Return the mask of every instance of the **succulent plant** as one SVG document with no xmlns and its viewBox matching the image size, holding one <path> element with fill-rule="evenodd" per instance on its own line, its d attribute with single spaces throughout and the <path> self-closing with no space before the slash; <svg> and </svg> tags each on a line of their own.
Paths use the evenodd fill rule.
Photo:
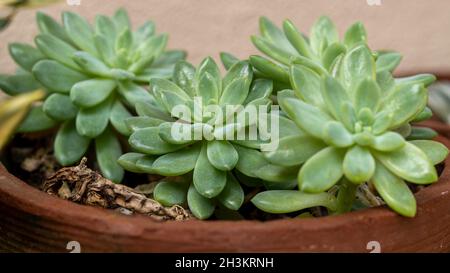
<svg viewBox="0 0 450 273">
<path fill-rule="evenodd" d="M 62 13 L 63 26 L 50 17 L 39 12 L 36 19 L 41 33 L 35 38 L 37 49 L 29 45 L 15 43 L 10 45 L 10 52 L 15 61 L 23 68 L 32 72 L 35 79 L 50 92 L 43 105 L 43 112 L 51 118 L 62 123 L 55 140 L 55 156 L 61 165 L 69 165 L 78 161 L 86 152 L 93 138 L 95 140 L 97 162 L 104 176 L 116 182 L 121 182 L 124 172 L 116 160 L 122 153 L 121 146 L 115 132 L 124 135 L 131 134 L 123 120 L 131 116 L 137 102 L 155 103 L 154 97 L 140 85 L 145 84 L 152 78 L 170 78 L 176 61 L 184 59 L 186 54 L 182 51 L 165 51 L 167 40 L 167 34 L 155 34 L 155 25 L 149 21 L 133 33 L 128 16 L 124 9 L 119 9 L 113 17 L 97 16 L 93 27 L 84 19 L 75 13 L 67 12 Z"/>
<path fill-rule="evenodd" d="M 118 161 L 126 170 L 170 176 L 186 175 L 192 183 L 177 184 L 176 182 L 160 182 L 155 189 L 154 198 L 166 206 L 187 202 L 194 215 L 201 219 L 211 217 L 217 203 L 235 211 L 241 206 L 244 196 L 242 188 L 231 171 L 249 163 L 241 161 L 241 157 L 248 157 L 252 150 L 260 146 L 258 141 L 232 140 L 224 137 L 227 132 L 233 134 L 249 125 L 232 122 L 224 116 L 216 114 L 209 115 L 207 109 L 212 106 L 225 108 L 230 105 L 243 107 L 236 111 L 236 115 L 241 114 L 248 105 L 268 105 L 272 102 L 268 98 L 272 91 L 271 81 L 259 80 L 252 83 L 252 69 L 248 62 L 236 62 L 222 80 L 218 67 L 212 58 L 206 58 L 197 69 L 187 62 L 179 62 L 176 66 L 172 82 L 162 79 L 154 79 L 150 81 L 151 90 L 161 107 L 142 102 L 136 105 L 139 116 L 126 119 L 133 132 L 129 139 L 129 143 L 137 152 L 123 155 Z M 190 137 L 185 139 L 175 137 L 172 130 L 177 125 L 187 128 L 188 132 L 203 132 L 199 138 Z M 181 105 L 193 110 L 186 116 L 181 116 L 172 110 Z M 202 106 L 203 110 L 195 112 L 194 106 Z"/>
<path fill-rule="evenodd" d="M 260 30 L 261 36 L 252 36 L 251 39 L 254 45 L 263 53 L 272 59 L 255 55 L 250 57 L 250 62 L 258 72 L 257 74 L 264 78 L 269 78 L 274 80 L 274 86 L 279 87 L 277 90 L 285 88 L 290 88 L 291 83 L 289 69 L 290 64 L 294 63 L 301 64 L 318 73 L 332 73 L 339 65 L 347 51 L 359 44 L 367 42 L 367 34 L 364 26 L 360 21 L 354 24 L 346 31 L 343 41 L 339 39 L 338 31 L 329 17 L 322 16 L 312 26 L 309 37 L 301 33 L 290 20 L 284 20 L 282 30 L 265 17 L 260 17 Z M 385 71 L 389 72 L 394 70 L 400 62 L 402 57 L 399 53 L 388 51 L 377 51 L 371 53 L 377 57 L 376 62 L 377 73 Z"/>
<path fill-rule="evenodd" d="M 283 212 L 297 211 L 304 193 L 322 193 L 331 189 L 334 185 L 339 184 L 340 188 L 334 210 L 349 210 L 353 202 L 355 186 L 368 182 L 391 208 L 403 216 L 413 217 L 416 212 L 416 204 L 414 196 L 406 182 L 423 185 L 437 181 L 438 175 L 434 166 L 446 158 L 448 151 L 444 145 L 430 140 L 405 140 L 411 133 L 402 131 L 409 126 L 409 122 L 429 117 L 426 107 L 428 90 L 425 86 L 435 79 L 429 76 L 420 75 L 398 80 L 377 74 L 376 62 L 372 53 L 365 43 L 355 46 L 345 54 L 335 73 L 319 73 L 302 64 L 291 64 L 290 71 L 294 90 L 285 90 L 278 93 L 278 101 L 282 109 L 297 125 L 300 133 L 281 137 L 278 150 L 265 153 L 265 158 L 274 164 L 286 166 L 298 166 L 298 186 L 301 193 L 285 192 L 264 192 L 252 199 L 255 205 L 266 211 L 275 212 L 281 208 Z"/>
</svg>

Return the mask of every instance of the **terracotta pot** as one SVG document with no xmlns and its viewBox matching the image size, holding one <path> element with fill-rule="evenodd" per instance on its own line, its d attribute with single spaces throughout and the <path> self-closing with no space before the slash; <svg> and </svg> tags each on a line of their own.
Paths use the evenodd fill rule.
<svg viewBox="0 0 450 273">
<path fill-rule="evenodd" d="M 382 252 L 450 252 L 450 158 L 448 158 L 438 183 L 419 191 L 416 195 L 418 210 L 417 216 L 412 219 L 401 217 L 385 207 L 372 208 L 337 216 L 309 219 L 276 220 L 267 222 L 249 221 L 223 221 L 155 222 L 144 216 L 126 216 L 103 209 L 79 205 L 50 196 L 32 187 L 10 174 L 4 169 L 0 169 L 0 250 L 16 252 L 69 252 L 66 248 L 70 241 L 80 242 L 82 252 L 334 252 L 370 252 L 370 245 L 379 243 Z M 434 127 L 444 133 L 450 132 L 450 127 L 437 123 Z M 437 137 L 439 141 L 450 147 L 450 141 L 443 137 Z"/>
</svg>

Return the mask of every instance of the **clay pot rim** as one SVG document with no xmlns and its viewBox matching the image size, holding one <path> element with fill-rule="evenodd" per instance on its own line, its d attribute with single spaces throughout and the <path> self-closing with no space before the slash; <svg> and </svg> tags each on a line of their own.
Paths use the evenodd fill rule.
<svg viewBox="0 0 450 273">
<path fill-rule="evenodd" d="M 151 230 L 156 233 L 158 228 L 163 228 L 167 232 L 189 232 L 205 230 L 215 230 L 219 232 L 225 229 L 236 232 L 252 229 L 284 230 L 288 227 L 299 228 L 306 230 L 315 230 L 319 229 L 331 231 L 345 225 L 358 225 L 358 223 L 376 221 L 412 221 L 413 219 L 400 216 L 385 206 L 365 209 L 348 213 L 341 215 L 307 219 L 280 219 L 263 222 L 255 220 L 241 220 L 237 221 L 223 220 L 206 221 L 192 220 L 185 222 L 170 221 L 166 222 L 156 222 L 143 215 L 128 216 L 109 210 L 77 204 L 51 196 L 29 185 L 11 174 L 4 168 L 0 168 L 0 203 L 6 204 L 18 210 L 33 214 L 37 216 L 49 219 L 53 217 L 63 215 L 62 219 L 72 219 L 68 222 L 63 223 L 82 229 L 112 234 L 121 234 L 125 233 L 138 235 Z M 433 203 L 436 198 L 445 198 L 450 191 L 450 156 L 445 161 L 444 169 L 438 181 L 415 194 L 417 202 L 417 218 L 426 213 L 433 207 Z M 437 140 L 450 147 L 450 140 L 440 135 Z M 438 122 L 442 129 L 450 131 L 450 127 Z"/>
</svg>

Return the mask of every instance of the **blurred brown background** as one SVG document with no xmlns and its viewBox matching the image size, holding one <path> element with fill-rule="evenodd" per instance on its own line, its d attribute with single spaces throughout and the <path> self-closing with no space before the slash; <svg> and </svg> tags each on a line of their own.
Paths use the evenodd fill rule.
<svg viewBox="0 0 450 273">
<path fill-rule="evenodd" d="M 228 51 L 242 58 L 257 52 L 249 40 L 249 36 L 258 32 L 258 16 L 265 15 L 277 23 L 288 17 L 303 31 L 307 32 L 316 18 L 321 15 L 329 15 L 336 23 L 342 35 L 347 27 L 356 20 L 364 21 L 369 34 L 369 43 L 373 49 L 394 49 L 403 53 L 404 58 L 399 70 L 403 73 L 410 71 L 427 71 L 437 73 L 450 70 L 450 0 L 269 0 L 81 0 L 81 6 L 71 6 L 66 3 L 71 1 L 62 0 L 62 3 L 40 9 L 58 18 L 61 10 L 71 10 L 86 16 L 91 22 L 97 13 L 111 15 L 120 6 L 126 7 L 134 25 L 142 24 L 146 19 L 153 19 L 157 24 L 158 31 L 170 33 L 169 47 L 186 49 L 189 53 L 189 60 L 197 64 L 206 56 L 210 55 L 217 59 L 219 51 Z M 14 66 L 7 53 L 7 43 L 14 41 L 30 42 L 37 31 L 35 23 L 35 10 L 26 10 L 19 13 L 9 28 L 0 33 L 0 73 L 10 72 L 14 70 Z M 381 5 L 369 5 L 368 2 L 381 2 Z"/>
</svg>

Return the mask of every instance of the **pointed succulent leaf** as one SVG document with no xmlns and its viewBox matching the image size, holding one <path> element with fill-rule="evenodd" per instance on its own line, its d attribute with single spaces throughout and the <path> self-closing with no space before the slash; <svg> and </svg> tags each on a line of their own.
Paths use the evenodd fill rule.
<svg viewBox="0 0 450 273">
<path fill-rule="evenodd" d="M 322 52 L 323 44 L 330 45 L 338 41 L 339 39 L 337 30 L 333 22 L 327 16 L 322 16 L 316 21 L 312 27 L 310 37 L 310 43 L 311 47 L 315 52 L 319 56 Z"/>
<path fill-rule="evenodd" d="M 376 61 L 376 63 L 377 73 L 382 71 L 386 71 L 393 72 L 401 62 L 402 56 L 400 53 L 394 52 L 381 52 L 378 57 Z"/>
<path fill-rule="evenodd" d="M 342 103 L 341 107 L 340 116 L 339 116 L 342 123 L 348 131 L 353 132 L 354 132 L 355 128 L 355 123 L 357 122 L 357 118 L 355 110 L 352 103 L 350 101 L 346 101 Z"/>
<path fill-rule="evenodd" d="M 132 31 L 131 33 L 130 29 L 127 28 L 122 31 L 122 33 L 121 31 L 117 37 L 115 44 L 115 50 L 118 51 L 124 49 L 128 51 L 130 50 L 132 46 L 133 40 Z"/>
<path fill-rule="evenodd" d="M 46 87 L 51 90 L 64 93 L 69 93 L 73 85 L 81 81 L 88 80 L 87 76 L 81 73 L 71 69 L 55 61 L 46 60 L 42 60 L 36 64 L 33 68 L 33 74 L 38 81 Z"/>
<path fill-rule="evenodd" d="M 246 148 L 235 144 L 235 148 L 239 155 L 239 159 L 237 164 L 236 169 L 245 175 L 251 177 L 258 177 L 256 171 L 262 167 L 268 164 L 268 162 L 260 151 L 253 149 Z"/>
<path fill-rule="evenodd" d="M 193 184 L 195 185 L 195 189 L 203 196 L 207 198 L 211 198 L 215 197 L 221 193 L 224 188 L 226 184 L 226 180 L 227 172 L 216 169 L 209 161 L 207 154 L 207 147 L 206 142 L 203 146 L 199 156 L 197 160 L 193 174 Z"/>
<path fill-rule="evenodd" d="M 253 197 L 251 201 L 257 208 L 269 213 L 289 213 L 305 209 L 319 206 L 326 207 L 333 211 L 336 210 L 336 200 L 334 196 L 328 193 L 316 193 L 318 194 L 305 193 L 294 190 L 274 190 L 262 192 Z"/>
<path fill-rule="evenodd" d="M 152 67 L 155 68 L 159 68 L 170 67 L 171 69 L 180 61 L 181 61 L 185 60 L 187 55 L 186 51 L 180 50 L 169 50 L 164 52 L 152 63 Z"/>
<path fill-rule="evenodd" d="M 33 66 L 39 61 L 45 58 L 45 56 L 37 49 L 31 46 L 26 44 L 16 43 L 11 43 L 13 44 L 9 44 L 9 52 L 11 56 L 14 60 L 19 66 L 27 71 L 31 71 Z"/>
<path fill-rule="evenodd" d="M 110 117 L 110 121 L 113 126 L 119 133 L 123 135 L 128 136 L 131 134 L 131 130 L 130 130 L 125 122 L 125 120 L 131 117 L 132 117 L 132 115 L 119 100 L 116 100 L 113 104 L 111 108 Z"/>
<path fill-rule="evenodd" d="M 324 103 L 320 90 L 321 90 L 321 79 L 319 75 L 313 71 L 306 67 L 301 65 L 291 65 L 290 72 L 291 84 L 298 97 L 301 98 L 306 102 L 311 104 L 317 107 L 323 107 Z"/>
<path fill-rule="evenodd" d="M 346 47 L 343 44 L 339 43 L 334 43 L 329 46 L 328 47 L 325 51 L 322 58 L 322 62 L 324 66 L 328 71 L 332 71 L 333 64 L 335 63 L 338 57 L 343 55 L 346 51 Z"/>
<path fill-rule="evenodd" d="M 359 111 L 364 108 L 368 108 L 374 112 L 376 112 L 378 108 L 380 100 L 381 91 L 378 85 L 374 80 L 368 79 L 364 79 L 356 89 L 355 98 L 355 111 Z"/>
<path fill-rule="evenodd" d="M 40 51 L 44 54 L 49 58 L 57 61 L 67 66 L 76 70 L 80 70 L 79 66 L 75 63 L 72 57 L 77 50 L 71 45 L 61 40 L 54 36 L 47 34 L 40 34 L 35 38 L 35 42 Z"/>
<path fill-rule="evenodd" d="M 429 119 L 433 116 L 433 112 L 432 111 L 429 107 L 425 107 L 419 114 L 415 116 L 414 120 L 411 122 L 419 122 L 424 121 Z"/>
<path fill-rule="evenodd" d="M 290 63 L 291 53 L 270 42 L 270 41 L 265 38 L 257 37 L 252 35 L 251 40 L 252 42 L 255 46 L 257 48 L 266 55 L 283 64 L 287 65 Z"/>
<path fill-rule="evenodd" d="M 256 173 L 257 177 L 265 181 L 277 183 L 283 183 L 292 181 L 296 181 L 296 177 L 298 173 L 298 166 L 285 167 L 273 164 L 267 164 L 255 170 L 255 175 Z"/>
<path fill-rule="evenodd" d="M 196 141 L 194 131 L 197 128 L 201 130 L 203 128 L 202 124 L 195 124 L 176 122 L 164 122 L 158 125 L 159 130 L 159 134 L 162 140 L 169 143 L 174 144 L 190 144 Z"/>
<path fill-rule="evenodd" d="M 323 134 L 322 139 L 323 139 L 328 143 L 336 147 L 347 147 L 351 146 L 354 142 L 353 139 L 353 135 L 346 129 L 342 123 L 334 121 L 329 121 L 323 128 Z"/>
<path fill-rule="evenodd" d="M 108 77 L 108 76 L 112 75 L 111 72 L 110 68 L 102 61 L 94 56 L 86 52 L 80 51 L 78 51 L 73 54 L 73 58 L 76 63 L 85 71 L 92 74 L 102 76 Z"/>
<path fill-rule="evenodd" d="M 173 93 L 177 95 L 181 98 L 187 100 L 191 99 L 189 95 L 182 89 L 171 81 L 164 79 L 155 79 L 157 78 L 150 80 L 150 86 L 152 87 L 153 91 L 157 90 L 164 93 L 166 91 L 168 91 Z"/>
<path fill-rule="evenodd" d="M 438 178 L 436 170 L 431 161 L 421 149 L 414 145 L 407 142 L 402 148 L 395 151 L 386 153 L 376 152 L 375 155 L 376 159 L 380 161 L 386 168 L 396 175 L 410 182 L 418 184 L 429 184 L 435 182 Z"/>
<path fill-rule="evenodd" d="M 219 103 L 221 105 L 241 105 L 246 99 L 248 95 L 251 81 L 251 78 L 244 77 L 240 77 L 238 78 L 237 78 L 228 85 L 224 90 L 220 98 Z"/>
<path fill-rule="evenodd" d="M 196 218 L 201 219 L 206 219 L 210 217 L 214 212 L 215 206 L 214 201 L 203 196 L 198 192 L 194 186 L 195 185 L 191 185 L 188 191 L 187 198 L 187 200 L 189 208 Z"/>
<path fill-rule="evenodd" d="M 124 175 L 124 171 L 117 161 L 122 154 L 122 149 L 119 140 L 115 136 L 113 132 L 109 130 L 105 130 L 100 136 L 95 139 L 96 153 L 96 157 L 100 170 L 104 177 L 118 184 L 122 180 Z"/>
<path fill-rule="evenodd" d="M 300 170 L 298 177 L 299 189 L 305 192 L 312 193 L 319 193 L 327 190 L 337 183 L 341 178 L 343 174 L 343 169 L 342 165 L 344 157 L 343 151 L 333 147 L 327 147 L 314 155 L 307 161 Z"/>
<path fill-rule="evenodd" d="M 226 186 L 217 198 L 219 202 L 227 208 L 231 210 L 237 210 L 240 208 L 244 201 L 244 192 L 241 186 L 231 173 L 228 173 L 227 176 Z"/>
<path fill-rule="evenodd" d="M 65 166 L 77 163 L 86 152 L 89 146 L 90 139 L 79 135 L 76 129 L 74 121 L 66 121 L 59 130 L 56 136 L 54 144 L 54 148 L 55 156 L 57 160 L 61 165 Z"/>
<path fill-rule="evenodd" d="M 133 132 L 137 130 L 149 127 L 158 127 L 160 124 L 165 122 L 166 121 L 155 118 L 144 116 L 140 116 L 138 117 L 131 117 L 124 120 L 125 123 L 129 129 Z"/>
<path fill-rule="evenodd" d="M 176 85 L 177 84 L 182 89 L 191 97 L 195 96 L 195 87 L 194 82 L 196 70 L 195 69 L 190 63 L 183 61 L 179 61 L 175 66 L 173 74 L 173 79 Z"/>
<path fill-rule="evenodd" d="M 389 112 L 393 114 L 393 119 L 391 123 L 391 128 L 395 128 L 409 121 L 415 117 L 419 113 L 423 110 L 426 105 L 427 101 L 427 90 L 423 86 L 417 85 L 403 85 L 398 88 L 391 93 L 389 95 L 382 104 L 382 109 Z"/>
<path fill-rule="evenodd" d="M 155 102 L 155 99 L 152 94 L 150 94 L 147 90 L 136 84 L 131 82 L 119 82 L 118 85 L 118 90 L 120 94 L 124 97 L 126 102 L 132 107 L 137 107 L 138 103 L 150 103 L 150 104 Z"/>
<path fill-rule="evenodd" d="M 259 23 L 260 31 L 262 36 L 273 44 L 276 45 L 287 52 L 291 54 L 295 54 L 296 52 L 289 41 L 281 30 L 267 18 L 265 17 L 260 17 Z"/>
<path fill-rule="evenodd" d="M 174 121 L 171 117 L 171 116 L 152 104 L 144 102 L 137 102 L 136 105 L 136 111 L 139 116 L 145 116 L 154 118 L 165 121 Z"/>
<path fill-rule="evenodd" d="M 350 48 L 360 43 L 365 43 L 367 40 L 367 34 L 364 26 L 361 22 L 357 22 L 351 26 L 346 32 L 344 38 L 344 42 L 347 47 Z"/>
<path fill-rule="evenodd" d="M 349 149 L 346 154 L 344 158 L 343 165 L 343 172 L 347 179 L 354 183 L 359 184 L 368 181 L 373 175 L 375 171 L 375 161 L 369 150 L 363 147 L 356 145 Z"/>
<path fill-rule="evenodd" d="M 185 174 L 193 170 L 195 166 L 201 149 L 201 145 L 197 145 L 170 153 L 165 154 L 157 158 L 153 163 L 152 167 L 157 174 L 165 176 L 176 176 Z"/>
<path fill-rule="evenodd" d="M 136 173 L 142 173 L 142 169 L 141 171 L 137 166 L 137 164 L 138 160 L 142 159 L 145 155 L 140 153 L 126 153 L 119 157 L 118 162 L 125 170 Z"/>
<path fill-rule="evenodd" d="M 113 17 L 113 20 L 119 33 L 121 32 L 126 28 L 131 29 L 131 25 L 129 17 L 127 11 L 123 8 L 119 8 L 115 13 Z"/>
<path fill-rule="evenodd" d="M 116 87 L 116 82 L 112 80 L 102 79 L 89 79 L 91 80 L 83 81 L 79 82 L 73 86 L 70 93 L 70 97 L 74 104 L 80 107 L 86 108 L 95 106 L 103 102 L 110 96 L 112 92 Z"/>
<path fill-rule="evenodd" d="M 22 74 L 17 74 L 9 76 L 5 75 L 0 75 L 0 89 L 7 94 L 11 96 L 17 95 L 38 89 L 40 86 L 32 74 L 26 73 Z"/>
<path fill-rule="evenodd" d="M 328 76 L 324 78 L 323 77 L 321 89 L 320 87 L 319 90 L 322 91 L 322 96 L 324 101 L 328 107 L 327 108 L 336 119 L 341 120 L 343 119 L 343 116 L 341 115 L 342 105 L 350 100 L 349 94 L 347 92 L 339 82 L 335 79 L 330 76 Z"/>
<path fill-rule="evenodd" d="M 70 12 L 64 12 L 62 16 L 65 29 L 67 34 L 74 43 L 80 48 L 85 51 L 95 55 L 98 53 L 94 45 L 92 28 L 86 20 L 77 14 Z"/>
<path fill-rule="evenodd" d="M 387 132 L 383 134 L 375 137 L 373 142 L 372 147 L 373 148 L 379 151 L 386 152 L 394 151 L 401 148 L 405 145 L 405 141 L 403 137 L 399 134 L 394 132 Z"/>
<path fill-rule="evenodd" d="M 375 119 L 372 128 L 372 132 L 376 135 L 378 135 L 384 132 L 390 128 L 392 123 L 393 117 L 393 113 L 390 113 L 386 111 L 383 111 L 378 113 L 375 117 Z"/>
<path fill-rule="evenodd" d="M 25 133 L 42 131 L 47 130 L 56 126 L 58 124 L 54 120 L 49 117 L 44 113 L 42 105 L 33 107 L 17 129 L 16 128 L 16 132 L 21 133 Z"/>
<path fill-rule="evenodd" d="M 264 98 L 268 98 L 271 94 L 273 89 L 273 85 L 272 81 L 264 79 L 256 79 L 258 80 L 254 80 L 251 87 L 248 95 L 246 99 L 243 104 L 246 105 L 256 100 Z"/>
<path fill-rule="evenodd" d="M 375 174 L 371 180 L 375 188 L 380 195 L 387 204 L 391 208 L 398 213 L 404 216 L 409 217 L 414 217 L 416 213 L 416 202 L 415 198 L 413 194 L 406 183 L 400 178 L 392 173 L 387 169 L 381 163 L 377 162 Z"/>
<path fill-rule="evenodd" d="M 328 75 L 328 72 L 319 61 L 312 60 L 302 56 L 299 56 L 291 58 L 290 63 L 291 64 L 299 64 L 304 66 L 307 67 L 315 72 L 320 75 Z"/>
<path fill-rule="evenodd" d="M 78 112 L 78 108 L 73 104 L 69 96 L 55 93 L 49 96 L 45 101 L 43 105 L 43 110 L 46 115 L 57 121 L 63 121 L 75 118 Z"/>
<path fill-rule="evenodd" d="M 210 103 L 209 102 L 213 101 L 217 102 L 219 97 L 220 90 L 217 88 L 219 88 L 216 84 L 216 80 L 214 79 L 212 75 L 207 72 L 206 72 L 198 79 L 197 94 L 198 96 L 202 97 L 202 101 L 204 105 L 208 105 Z"/>
<path fill-rule="evenodd" d="M 220 58 L 222 63 L 227 71 L 228 70 L 236 63 L 239 62 L 239 59 L 231 54 L 226 52 L 221 52 L 220 54 Z"/>
<path fill-rule="evenodd" d="M 219 90 L 222 90 L 222 82 L 221 78 L 220 71 L 215 61 L 210 57 L 203 59 L 196 72 L 196 76 L 197 84 L 200 77 L 206 73 L 206 72 L 209 73 L 214 80 Z M 200 96 L 202 95 L 200 94 L 196 94 Z"/>
<path fill-rule="evenodd" d="M 377 83 L 380 88 L 381 94 L 384 96 L 392 92 L 394 89 L 396 85 L 395 80 L 391 73 L 388 71 L 382 71 L 376 74 L 376 79 Z"/>
<path fill-rule="evenodd" d="M 341 81 L 344 85 L 350 92 L 350 96 L 353 97 L 353 95 L 362 80 L 367 78 L 371 79 L 375 79 L 375 62 L 371 52 L 365 43 L 360 45 L 356 46 L 352 49 L 344 56 L 340 70 L 340 77 Z"/>
<path fill-rule="evenodd" d="M 448 148 L 444 145 L 441 143 L 435 141 L 427 140 L 414 140 L 408 142 L 416 146 L 424 152 L 427 156 L 433 165 L 437 165 L 445 160 L 448 154 Z"/>
<path fill-rule="evenodd" d="M 417 75 L 412 76 L 408 77 L 398 78 L 395 79 L 395 83 L 399 85 L 403 85 L 405 84 L 407 85 L 422 84 L 426 87 L 427 87 L 436 81 L 436 76 L 435 76 L 431 74 L 419 74 Z"/>
<path fill-rule="evenodd" d="M 313 136 L 317 138 L 322 138 L 325 124 L 332 120 L 329 116 L 317 108 L 311 105 L 305 103 L 299 100 L 289 98 L 284 100 L 285 107 L 283 109 L 293 120 L 296 124 L 306 132 Z"/>
<path fill-rule="evenodd" d="M 240 61 L 233 65 L 229 70 L 225 76 L 222 81 L 223 84 L 222 84 L 224 91 L 235 79 L 240 78 L 246 79 L 248 80 L 248 84 L 249 86 L 251 82 L 253 77 L 253 71 L 250 65 L 247 61 Z"/>
<path fill-rule="evenodd" d="M 76 120 L 76 125 L 78 133 L 81 135 L 92 138 L 95 138 L 104 132 L 109 122 L 110 112 L 111 107 L 113 102 L 113 98 L 110 98 L 95 107 L 89 108 L 84 108 L 80 109 L 77 115 Z"/>
<path fill-rule="evenodd" d="M 159 133 L 159 127 L 150 127 L 138 130 L 137 130 L 130 136 L 129 140 L 130 146 L 140 152 L 148 154 L 155 155 L 163 154 L 175 151 L 183 148 L 183 145 L 176 145 L 165 142 L 160 138 Z"/>
<path fill-rule="evenodd" d="M 117 34 L 116 27 L 114 24 L 113 20 L 106 16 L 102 15 L 97 15 L 95 19 L 95 33 L 102 36 L 106 38 L 106 43 L 108 43 L 108 46 L 111 47 L 113 46 L 116 40 Z"/>
<path fill-rule="evenodd" d="M 286 36 L 286 37 L 299 54 L 305 57 L 309 58 L 313 58 L 314 55 L 307 41 L 290 20 L 285 20 L 283 23 L 283 29 Z"/>
<path fill-rule="evenodd" d="M 406 138 L 408 140 L 430 140 L 435 138 L 438 134 L 437 132 L 430 128 L 413 126 L 415 127 L 411 127 L 411 131 L 410 132 Z"/>
<path fill-rule="evenodd" d="M 71 43 L 71 41 L 67 35 L 66 30 L 57 22 L 54 19 L 47 15 L 43 13 L 38 11 L 36 16 L 37 22 L 38 27 L 41 33 L 45 34 L 49 34 L 58 38 L 68 43 Z"/>
<path fill-rule="evenodd" d="M 249 60 L 253 67 L 266 76 L 283 83 L 289 83 L 289 73 L 285 67 L 279 64 L 272 62 L 272 61 L 260 56 L 255 55 L 251 55 Z"/>
<path fill-rule="evenodd" d="M 237 152 L 232 145 L 227 141 L 216 140 L 208 142 L 207 147 L 207 156 L 210 163 L 216 168 L 223 171 L 228 171 L 233 169 L 236 165 L 238 161 L 239 157 Z"/>
<path fill-rule="evenodd" d="M 184 181 L 178 182 L 180 181 L 161 181 L 155 186 L 153 194 L 156 201 L 160 202 L 164 206 L 180 205 L 186 202 L 187 198 L 187 194 L 189 186 L 189 184 Z"/>
</svg>

